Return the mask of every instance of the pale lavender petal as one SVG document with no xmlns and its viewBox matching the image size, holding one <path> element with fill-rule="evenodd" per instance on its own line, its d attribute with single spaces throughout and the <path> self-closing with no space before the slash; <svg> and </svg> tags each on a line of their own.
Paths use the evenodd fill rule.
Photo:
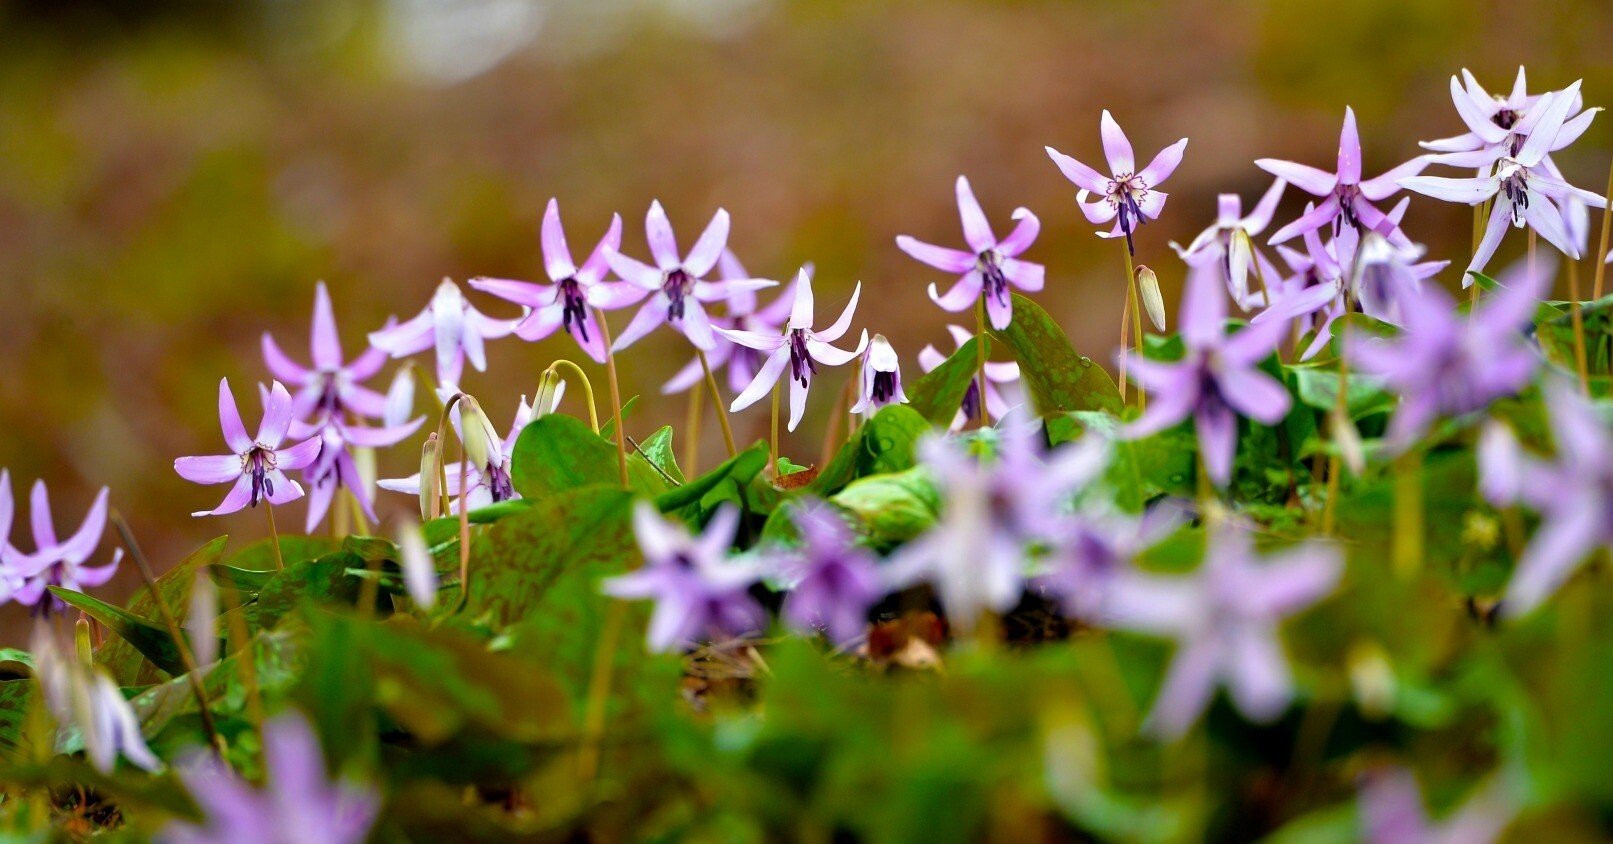
<svg viewBox="0 0 1613 844">
<path fill-rule="evenodd" d="M 73 536 L 59 546 L 58 551 L 63 560 L 74 563 L 82 562 L 89 557 L 100 543 L 107 517 L 109 490 L 104 486 L 98 493 L 80 526 Z"/>
<path fill-rule="evenodd" d="M 1183 644 L 1172 660 L 1162 687 L 1147 720 L 1149 732 L 1169 738 L 1179 736 L 1187 730 L 1208 705 L 1216 685 L 1217 653 L 1212 639 L 1200 638 Z"/>
<path fill-rule="evenodd" d="M 1597 546 L 1606 527 L 1602 521 L 1607 502 L 1583 501 L 1573 506 L 1562 508 L 1543 524 L 1522 554 L 1504 597 L 1501 611 L 1510 616 L 1522 615 L 1532 610 L 1559 588 Z"/>
<path fill-rule="evenodd" d="M 285 470 L 299 470 L 311 465 L 318 456 L 322 447 L 322 443 L 320 437 L 312 437 L 287 448 L 283 448 L 276 451 L 276 462 L 278 467 Z"/>
<path fill-rule="evenodd" d="M 1066 178 L 1083 190 L 1101 194 L 1106 193 L 1110 178 L 1073 158 L 1048 146 L 1043 148 Z"/>
<path fill-rule="evenodd" d="M 968 271 L 975 266 L 976 256 L 965 252 L 933 245 L 905 235 L 897 237 L 896 242 L 899 248 L 913 258 L 928 265 L 948 272 L 961 273 Z"/>
<path fill-rule="evenodd" d="M 938 305 L 949 312 L 960 312 L 972 307 L 980 296 L 983 285 L 983 278 L 979 270 L 971 270 L 957 280 L 945 295 L 938 294 L 936 286 L 932 283 L 928 288 L 928 296 Z"/>
<path fill-rule="evenodd" d="M 792 379 L 790 385 L 789 408 L 790 412 L 787 430 L 793 432 L 803 416 L 809 389 L 809 385 Z"/>
<path fill-rule="evenodd" d="M 1177 142 L 1167 147 L 1157 154 L 1151 162 L 1139 174 L 1148 188 L 1154 189 L 1173 173 L 1182 160 L 1188 142 L 1188 138 L 1182 138 Z"/>
<path fill-rule="evenodd" d="M 559 281 L 572 276 L 577 272 L 565 236 L 559 213 L 558 202 L 554 197 L 548 202 L 541 226 L 540 242 L 547 273 L 552 280 Z"/>
<path fill-rule="evenodd" d="M 1341 132 L 1338 151 L 1336 177 L 1339 183 L 1348 185 L 1360 183 L 1361 174 L 1361 148 L 1355 115 L 1352 108 L 1347 107 Z"/>
<path fill-rule="evenodd" d="M 1232 699 L 1244 715 L 1256 722 L 1268 722 L 1279 716 L 1287 708 L 1291 694 L 1291 682 L 1285 658 L 1270 632 L 1242 629 L 1231 634 L 1224 666 Z"/>
<path fill-rule="evenodd" d="M 1136 173 L 1135 159 L 1131 144 L 1109 111 L 1105 108 L 1100 119 L 1100 133 L 1107 160 L 1113 173 L 1117 175 Z"/>
<path fill-rule="evenodd" d="M 658 200 L 654 200 L 646 215 L 646 232 L 648 243 L 656 264 L 663 273 L 679 266 L 680 258 L 672 227 L 664 209 Z M 631 281 L 635 280 L 622 271 L 613 259 L 610 264 L 619 274 Z"/>
<path fill-rule="evenodd" d="M 1006 258 L 1012 258 L 1022 253 L 1032 245 L 1039 233 L 1040 227 L 1039 219 L 1028 208 L 1016 208 L 1011 217 L 1017 224 L 1012 232 L 996 246 Z"/>
<path fill-rule="evenodd" d="M 735 398 L 730 406 L 730 412 L 737 412 L 753 404 L 768 394 L 777 383 L 790 357 L 789 348 L 781 347 L 767 358 L 748 387 Z"/>
<path fill-rule="evenodd" d="M 312 374 L 310 370 L 298 364 L 286 355 L 269 333 L 265 332 L 261 339 L 262 354 L 267 366 L 275 378 L 300 386 L 310 380 Z"/>
<path fill-rule="evenodd" d="M 1463 286 L 1468 288 L 1473 282 L 1473 277 L 1465 273 L 1482 272 L 1499 245 L 1507 229 L 1511 224 L 1511 216 L 1505 205 L 1499 205 L 1491 210 L 1484 234 L 1476 250 L 1464 275 Z"/>
<path fill-rule="evenodd" d="M 1318 207 L 1310 208 L 1299 218 L 1282 227 L 1269 239 L 1268 243 L 1277 244 L 1309 231 L 1313 231 L 1332 221 L 1339 214 L 1339 203 L 1337 197 L 1329 195 Z"/>
<path fill-rule="evenodd" d="M 242 459 L 238 454 L 213 456 L 194 456 L 177 458 L 174 463 L 175 471 L 187 480 L 201 484 L 217 484 L 235 481 L 242 474 Z"/>
<path fill-rule="evenodd" d="M 1218 487 L 1225 487 L 1230 480 L 1237 446 L 1238 425 L 1236 416 L 1228 406 L 1218 404 L 1196 409 L 1194 415 L 1201 456 L 1205 469 L 1211 481 Z"/>
<path fill-rule="evenodd" d="M 1483 178 L 1460 178 L 1425 176 L 1416 176 L 1400 180 L 1399 185 L 1408 190 L 1444 201 L 1473 205 L 1486 201 L 1497 193 L 1500 186 L 1499 179 L 1494 176 Z"/>
<path fill-rule="evenodd" d="M 1307 165 L 1278 159 L 1265 158 L 1254 161 L 1257 167 L 1306 192 L 1319 197 L 1326 197 L 1332 194 L 1338 181 L 1336 176 Z"/>
<path fill-rule="evenodd" d="M 311 350 L 313 363 L 316 368 L 329 371 L 339 368 L 342 363 L 342 353 L 331 301 L 326 286 L 321 281 L 316 287 L 315 305 L 311 333 Z"/>
<path fill-rule="evenodd" d="M 727 211 L 719 208 L 705 230 L 691 249 L 683 264 L 690 276 L 697 279 L 704 278 L 715 266 L 726 246 L 730 227 L 730 218 Z"/>
<path fill-rule="evenodd" d="M 1225 367 L 1216 375 L 1222 396 L 1235 410 L 1244 416 L 1268 425 L 1274 425 L 1286 415 L 1291 405 L 1291 398 L 1286 388 L 1266 372 L 1253 368 Z"/>
<path fill-rule="evenodd" d="M 192 516 L 225 515 L 239 511 L 248 505 L 252 499 L 253 483 L 250 475 L 242 474 L 237 480 L 231 490 L 217 507 L 212 510 L 195 512 Z"/>
<path fill-rule="evenodd" d="M 829 327 L 821 331 L 814 332 L 819 340 L 830 343 L 839 339 L 849 329 L 860 295 L 860 282 L 856 283 L 853 292 L 841 314 Z M 801 289 L 805 290 L 810 288 L 805 284 L 801 284 Z"/>
<path fill-rule="evenodd" d="M 619 352 L 641 339 L 666 321 L 669 303 L 665 294 L 657 294 L 644 304 L 622 332 L 613 342 L 612 350 Z"/>
<path fill-rule="evenodd" d="M 965 242 L 978 254 L 997 246 L 996 239 L 966 177 L 959 175 L 956 184 L 956 198 L 959 210 Z"/>
<path fill-rule="evenodd" d="M 237 453 L 244 453 L 252 447 L 253 442 L 242 421 L 227 379 L 221 379 L 219 387 L 218 406 L 221 427 L 226 444 Z"/>
</svg>

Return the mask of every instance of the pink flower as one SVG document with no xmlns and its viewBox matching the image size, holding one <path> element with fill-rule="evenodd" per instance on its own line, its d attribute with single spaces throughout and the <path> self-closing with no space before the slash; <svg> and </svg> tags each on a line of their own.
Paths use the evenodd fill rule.
<svg viewBox="0 0 1613 844">
<path fill-rule="evenodd" d="M 304 494 L 300 486 L 285 475 L 285 471 L 305 468 L 314 462 L 320 451 L 320 438 L 313 437 L 286 448 L 281 447 L 290 427 L 293 402 L 286 388 L 277 380 L 270 389 L 256 438 L 248 436 L 226 378 L 219 384 L 219 417 L 224 438 L 233 453 L 223 455 L 179 457 L 174 461 L 175 471 L 187 480 L 202 484 L 235 484 L 222 502 L 214 510 L 194 512 L 194 516 L 225 515 L 266 500 L 272 506 L 295 500 Z"/>
</svg>

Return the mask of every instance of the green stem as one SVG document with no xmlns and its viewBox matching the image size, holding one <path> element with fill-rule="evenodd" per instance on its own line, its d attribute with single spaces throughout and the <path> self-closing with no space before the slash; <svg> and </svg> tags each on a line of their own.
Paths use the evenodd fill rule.
<svg viewBox="0 0 1613 844">
<path fill-rule="evenodd" d="M 1124 260 L 1133 330 L 1133 347 L 1141 355 L 1144 343 L 1144 323 L 1139 291 L 1130 246 L 1122 240 Z M 1135 387 L 1139 410 L 1146 410 L 1147 404 L 1146 394 L 1140 383 Z"/>
<path fill-rule="evenodd" d="M 718 418 L 729 457 L 734 457 L 737 453 L 736 444 L 728 416 L 728 412 L 710 367 L 704 351 L 696 348 L 697 356 L 702 368 L 705 382 L 718 411 Z"/>
<path fill-rule="evenodd" d="M 615 428 L 618 457 L 619 479 L 621 485 L 624 489 L 629 487 L 629 479 L 625 438 L 625 421 L 622 417 L 622 408 L 617 368 L 612 348 L 612 341 L 606 317 L 602 310 L 594 308 L 595 318 L 601 332 L 601 338 L 606 351 L 607 374 L 614 413 L 616 421 Z"/>
<path fill-rule="evenodd" d="M 985 397 L 987 389 L 987 382 L 985 373 L 986 355 L 986 319 L 985 294 L 977 300 L 976 311 L 977 332 L 975 341 L 976 345 L 976 359 L 977 399 L 977 417 L 978 427 L 985 428 L 989 426 Z"/>
<path fill-rule="evenodd" d="M 780 388 L 776 383 L 772 390 L 771 403 L 770 426 L 770 446 L 769 471 L 776 474 L 779 455 L 779 427 L 780 405 Z"/>
<path fill-rule="evenodd" d="M 558 377 L 560 367 L 565 367 L 574 372 L 582 383 L 588 407 L 590 424 L 596 435 L 600 429 L 597 413 L 594 391 L 589 378 L 582 368 L 574 362 L 568 359 L 557 359 L 544 371 L 544 377 L 552 373 Z M 535 400 L 547 404 L 542 383 Z M 540 413 L 546 413 L 548 409 L 544 407 Z M 617 426 L 620 427 L 620 419 Z"/>
</svg>

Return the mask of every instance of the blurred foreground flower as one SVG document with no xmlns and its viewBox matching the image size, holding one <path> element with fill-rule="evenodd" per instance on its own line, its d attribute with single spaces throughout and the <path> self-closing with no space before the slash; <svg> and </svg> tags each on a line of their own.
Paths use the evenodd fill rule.
<svg viewBox="0 0 1613 844">
<path fill-rule="evenodd" d="M 1443 821 L 1437 823 L 1429 818 L 1423 806 L 1421 790 L 1411 772 L 1401 768 L 1389 768 L 1369 772 L 1364 777 L 1358 801 L 1363 840 L 1369 844 L 1488 844 L 1497 840 L 1511 821 L 1516 810 L 1510 797 L 1495 780 L 1483 788 Z"/>
<path fill-rule="evenodd" d="M 145 743 L 138 718 L 113 679 L 101 669 L 80 659 L 73 650 L 62 645 L 47 623 L 39 623 L 34 629 L 31 645 L 35 669 L 47 707 L 57 723 L 58 729 L 76 728 L 87 756 L 95 768 L 106 775 L 113 771 L 120 756 L 141 769 L 152 772 L 162 769 L 162 764 Z"/>
<path fill-rule="evenodd" d="M 861 636 L 867 627 L 869 609 L 886 594 L 874 556 L 856 544 L 854 535 L 831 507 L 821 504 L 816 505 L 796 504 L 792 516 L 802 540 L 801 547 L 779 549 L 768 554 L 768 565 L 789 585 L 780 613 L 782 620 L 793 630 L 810 636 L 820 630 L 837 646 L 844 646 Z"/>
</svg>

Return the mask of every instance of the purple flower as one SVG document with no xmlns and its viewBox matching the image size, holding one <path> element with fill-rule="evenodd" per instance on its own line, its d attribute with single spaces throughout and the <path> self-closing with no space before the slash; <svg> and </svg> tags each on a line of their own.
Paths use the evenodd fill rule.
<svg viewBox="0 0 1613 844">
<path fill-rule="evenodd" d="M 1468 272 L 1481 272 L 1496 250 L 1508 226 L 1521 228 L 1527 225 L 1569 257 L 1577 261 L 1581 254 L 1557 204 L 1567 202 L 1570 198 L 1591 207 L 1605 207 L 1606 198 L 1566 183 L 1545 158 L 1564 129 L 1566 115 L 1579 104 L 1579 85 L 1577 81 L 1567 89 L 1543 95 L 1530 114 L 1538 116 L 1520 147 L 1488 147 L 1471 152 L 1445 153 L 1432 160 L 1454 166 L 1487 168 L 1489 174 L 1473 178 L 1421 177 L 1400 179 L 1400 184 L 1410 190 L 1442 200 L 1477 205 L 1495 199 L 1483 237 L 1469 265 Z"/>
<path fill-rule="evenodd" d="M 265 722 L 263 729 L 265 787 L 256 790 L 208 753 L 194 750 L 175 769 L 205 817 L 201 825 L 175 820 L 158 832 L 155 840 L 168 844 L 275 844 L 282 842 L 305 842 L 309 844 L 358 844 L 366 840 L 380 808 L 380 794 L 372 787 L 330 780 L 317 738 L 302 715 L 290 711 Z"/>
<path fill-rule="evenodd" d="M 352 361 L 345 363 L 328 290 L 322 281 L 316 287 L 315 305 L 310 338 L 312 369 L 304 367 L 287 356 L 267 331 L 262 335 L 261 346 L 265 363 L 275 377 L 296 391 L 292 410 L 293 418 L 339 418 L 346 412 L 367 417 L 381 416 L 385 399 L 378 393 L 361 385 L 376 374 L 387 360 L 387 353 L 373 346 Z"/>
<path fill-rule="evenodd" d="M 0 469 L 0 604 L 10 601 L 23 586 L 28 572 L 32 570 L 32 560 L 10 543 L 10 533 L 15 514 L 15 504 L 8 470 Z"/>
<path fill-rule="evenodd" d="M 853 534 L 834 512 L 823 505 L 814 506 L 802 504 L 796 507 L 793 516 L 803 542 L 801 547 L 776 550 L 768 555 L 768 564 L 790 585 L 781 609 L 781 619 L 793 630 L 808 635 L 822 631 L 838 646 L 844 646 L 860 637 L 866 630 L 868 610 L 884 596 L 884 588 L 873 555 L 856 545 Z"/>
<path fill-rule="evenodd" d="M 985 408 L 988 420 L 996 421 L 1024 402 L 1017 385 L 1021 373 L 1016 361 L 985 363 Z M 960 430 L 971 420 L 977 418 L 981 399 L 979 379 L 971 379 L 960 408 L 951 425 L 951 430 Z M 922 371 L 930 372 L 946 361 L 947 357 L 932 345 L 926 345 L 917 356 Z M 956 346 L 960 348 L 975 336 L 961 325 L 947 325 Z M 1013 400 L 1005 399 L 994 385 L 1013 385 Z"/>
<path fill-rule="evenodd" d="M 861 353 L 866 343 L 866 331 L 856 350 L 843 350 L 830 345 L 848 331 L 860 294 L 860 281 L 839 318 L 827 328 L 820 331 L 813 330 L 814 302 L 811 280 L 803 269 L 797 277 L 790 317 L 783 334 L 717 328 L 721 336 L 741 346 L 763 352 L 767 357 L 753 380 L 732 402 L 730 412 L 737 412 L 761 399 L 775 386 L 788 364 L 791 384 L 789 430 L 794 431 L 803 414 L 810 384 L 819 362 L 832 367 L 842 365 Z"/>
<path fill-rule="evenodd" d="M 1121 429 L 1127 439 L 1148 436 L 1193 417 L 1201 458 L 1211 480 L 1222 488 L 1230 481 L 1238 437 L 1238 415 L 1272 426 L 1286 416 L 1292 401 L 1284 385 L 1257 367 L 1276 347 L 1286 329 L 1285 321 L 1276 319 L 1250 325 L 1234 334 L 1225 333 L 1226 301 L 1221 285 L 1203 277 L 1186 289 L 1179 319 L 1186 355 L 1178 362 L 1162 362 L 1135 356 L 1130 363 L 1135 377 L 1154 397 L 1143 416 Z"/>
<path fill-rule="evenodd" d="M 1253 239 L 1269 225 L 1286 184 L 1282 179 L 1276 179 L 1249 215 L 1243 216 L 1241 198 L 1236 194 L 1221 194 L 1218 198 L 1218 211 L 1215 223 L 1203 231 L 1184 249 L 1172 241 L 1171 246 L 1189 267 L 1189 273 L 1210 275 L 1226 286 L 1234 302 L 1244 311 L 1265 305 L 1268 294 L 1251 294 L 1248 282 L 1249 269 L 1253 265 L 1268 285 L 1276 282 L 1277 274 L 1270 262 L 1254 245 Z"/>
<path fill-rule="evenodd" d="M 1557 453 L 1549 460 L 1526 455 L 1508 430 L 1496 422 L 1487 428 L 1479 449 L 1483 491 L 1492 502 L 1501 505 L 1521 501 L 1541 514 L 1543 522 L 1521 555 L 1502 604 L 1503 613 L 1516 616 L 1529 612 L 1560 588 L 1594 550 L 1613 547 L 1613 426 L 1570 385 L 1555 377 L 1544 386 Z"/>
<path fill-rule="evenodd" d="M 1009 236 L 999 241 L 993 232 L 966 178 L 960 175 L 956 183 L 956 193 L 965 241 L 971 251 L 962 251 L 936 246 L 905 235 L 899 236 L 896 241 L 900 249 L 921 262 L 941 270 L 962 275 L 945 295 L 939 295 L 933 282 L 928 289 L 929 297 L 945 310 L 956 312 L 967 310 L 983 297 L 993 327 L 1000 330 L 1010 325 L 1012 314 L 1009 284 L 1029 292 L 1041 291 L 1044 283 L 1045 268 L 1039 264 L 1019 260 L 1017 256 L 1030 247 L 1039 232 L 1039 219 L 1025 207 L 1016 208 L 1010 217 L 1018 222 Z"/>
<path fill-rule="evenodd" d="M 653 201 L 646 218 L 646 235 L 656 266 L 652 267 L 609 248 L 605 256 L 611 268 L 624 280 L 618 283 L 597 285 L 589 294 L 591 303 L 606 308 L 620 308 L 650 297 L 612 344 L 615 351 L 623 350 L 666 322 L 685 335 L 698 350 L 712 350 L 716 344 L 711 323 L 703 303 L 720 301 L 736 289 L 754 290 L 777 284 L 772 281 L 757 279 L 705 281 L 725 249 L 730 226 L 728 213 L 720 208 L 687 255 L 681 258 L 669 219 L 658 201 Z"/>
<path fill-rule="evenodd" d="M 225 515 L 266 500 L 272 507 L 303 496 L 303 489 L 285 475 L 285 471 L 306 468 L 317 458 L 321 447 L 319 438 L 310 438 L 287 448 L 281 447 L 291 423 L 292 399 L 284 386 L 275 381 L 264 403 L 264 412 L 256 437 L 249 437 L 226 379 L 221 379 L 219 387 L 219 418 L 225 441 L 233 453 L 227 455 L 182 457 L 175 459 L 175 471 L 187 480 L 202 484 L 234 483 L 232 489 L 214 510 L 194 512 L 194 516 Z"/>
<path fill-rule="evenodd" d="M 1254 164 L 1306 192 L 1322 198 L 1322 202 L 1297 219 L 1277 231 L 1269 242 L 1276 244 L 1331 223 L 1341 220 L 1358 229 L 1375 230 L 1385 227 L 1384 234 L 1396 240 L 1403 237 L 1395 226 L 1372 203 L 1386 199 L 1400 190 L 1399 180 L 1421 173 L 1428 163 L 1427 156 L 1419 156 L 1376 177 L 1361 180 L 1362 152 L 1353 109 L 1347 107 L 1341 133 L 1335 173 L 1328 173 L 1310 166 L 1277 159 L 1259 159 Z"/>
<path fill-rule="evenodd" d="M 304 470 L 303 477 L 309 483 L 308 510 L 305 528 L 310 534 L 321 523 L 337 490 L 343 487 L 352 493 L 365 516 L 373 522 L 377 520 L 373 508 L 369 491 L 371 474 L 368 478 L 361 472 L 353 452 L 355 448 L 371 449 L 394 445 L 414 433 L 425 420 L 423 416 L 401 425 L 372 428 L 329 421 L 321 426 L 309 426 L 294 422 L 290 430 L 294 439 L 311 436 L 319 439 L 320 447 L 317 456 Z"/>
<path fill-rule="evenodd" d="M 1404 310 L 1417 304 L 1416 294 L 1422 287 L 1422 282 L 1433 277 L 1449 265 L 1449 261 L 1420 261 L 1426 250 L 1419 244 L 1394 241 L 1374 231 L 1369 231 L 1360 237 L 1358 248 L 1351 250 L 1355 255 L 1355 275 L 1352 286 L 1352 293 L 1362 312 L 1374 318 L 1397 326 L 1404 324 Z M 1403 199 L 1389 218 L 1397 222 L 1407 203 Z"/>
<path fill-rule="evenodd" d="M 40 612 L 65 609 L 65 603 L 45 591 L 48 586 L 57 586 L 79 592 L 105 584 L 114 575 L 122 557 L 122 549 L 115 549 L 111 561 L 105 565 L 92 567 L 83 565 L 99 547 L 107 518 L 108 488 L 102 487 L 76 532 L 65 541 L 58 540 L 49 504 L 47 488 L 43 480 L 37 480 L 30 492 L 30 520 L 36 550 L 30 555 L 17 554 L 10 572 L 10 583 L 16 585 L 14 597 L 20 604 L 37 607 Z M 0 476 L 5 488 L 5 512 L 0 513 L 0 524 L 8 528 L 11 512 L 9 477 Z"/>
<path fill-rule="evenodd" d="M 1273 321 L 1299 320 L 1302 330 L 1314 332 L 1312 340 L 1299 358 L 1307 361 L 1328 344 L 1332 337 L 1331 326 L 1345 311 L 1343 269 L 1334 250 L 1347 229 L 1338 238 L 1324 246 L 1317 230 L 1307 231 L 1303 236 L 1307 252 L 1299 252 L 1283 245 L 1275 247 L 1293 274 L 1274 285 L 1270 293 L 1271 305 L 1253 317 L 1250 322 L 1256 324 Z"/>
<path fill-rule="evenodd" d="M 1015 606 L 1022 594 L 1032 546 L 1045 544 L 1058 531 L 1059 515 L 1075 492 L 1101 473 L 1107 458 L 1101 445 L 1066 446 L 1044 455 L 1035 426 L 1023 425 L 1001 431 L 995 459 L 976 460 L 955 440 L 931 436 L 921 446 L 922 461 L 934 476 L 943 501 L 940 517 L 934 527 L 893 554 L 885 569 L 888 584 L 898 589 L 922 582 L 932 585 L 953 626 L 968 631 L 985 610 L 1004 612 Z"/>
<path fill-rule="evenodd" d="M 606 354 L 603 338 L 588 302 L 589 291 L 602 281 L 608 268 L 607 254 L 619 249 L 623 224 L 619 215 L 613 215 L 609 228 L 588 258 L 579 268 L 573 261 L 560 219 L 557 200 L 550 198 L 542 224 L 541 243 L 546 271 L 552 283 L 547 285 L 522 281 L 488 278 L 474 278 L 468 283 L 473 287 L 529 309 L 527 315 L 515 325 L 515 334 L 525 340 L 534 342 L 544 339 L 562 327 L 595 362 L 604 363 Z"/>
<path fill-rule="evenodd" d="M 726 316 L 711 319 L 713 327 L 750 331 L 765 334 L 780 334 L 788 318 L 794 301 L 796 285 L 793 281 L 767 307 L 757 308 L 756 290 L 745 288 L 731 288 L 726 297 Z M 715 372 L 726 369 L 729 390 L 737 395 L 755 378 L 766 358 L 756 350 L 739 345 L 719 336 L 715 346 L 707 354 L 707 365 Z M 705 375 L 698 354 L 664 384 L 661 391 L 665 395 L 680 393 L 700 384 Z M 725 250 L 717 266 L 722 281 L 742 281 L 752 278 L 732 252 Z M 810 264 L 801 269 L 809 279 L 814 272 Z"/>
<path fill-rule="evenodd" d="M 1101 625 L 1108 624 L 1105 607 L 1110 587 L 1126 573 L 1137 554 L 1161 540 L 1181 523 L 1180 514 L 1168 505 L 1157 505 L 1139 517 L 1109 509 L 1096 509 L 1076 513 L 1062 520 L 1048 542 L 1048 558 L 1039 565 L 1042 572 L 1034 580 L 1034 586 L 1057 600 L 1066 616 Z"/>
<path fill-rule="evenodd" d="M 1493 780 L 1437 825 L 1428 816 L 1423 806 L 1420 788 L 1411 772 L 1397 767 L 1372 771 L 1364 776 L 1357 803 L 1360 817 L 1362 840 L 1370 844 L 1488 844 L 1495 841 L 1511 822 L 1516 810 L 1513 800 L 1499 781 Z"/>
<path fill-rule="evenodd" d="M 1110 589 L 1106 609 L 1109 622 L 1120 628 L 1175 637 L 1178 647 L 1148 721 L 1148 731 L 1166 737 L 1177 737 L 1187 730 L 1207 706 L 1216 687 L 1225 682 L 1238 709 L 1252 720 L 1264 722 L 1280 716 L 1291 699 L 1291 678 L 1277 635 L 1278 621 L 1314 604 L 1331 592 L 1343 569 L 1338 552 L 1313 542 L 1264 559 L 1255 554 L 1247 526 L 1225 525 L 1210 533 L 1202 567 L 1192 575 L 1174 578 L 1135 572 L 1119 579 Z"/>
<path fill-rule="evenodd" d="M 1134 254 L 1133 234 L 1138 227 L 1160 216 L 1168 195 L 1157 188 L 1180 164 L 1189 139 L 1185 138 L 1159 152 L 1145 168 L 1138 172 L 1131 144 L 1108 110 L 1103 110 L 1100 126 L 1102 142 L 1111 175 L 1105 176 L 1077 160 L 1050 147 L 1044 148 L 1064 175 L 1080 188 L 1077 197 L 1078 204 L 1089 222 L 1100 225 L 1115 219 L 1115 226 L 1108 232 L 1099 232 L 1100 237 L 1126 237 L 1128 250 Z M 1090 204 L 1085 200 L 1089 194 L 1096 194 L 1098 199 Z"/>
<path fill-rule="evenodd" d="M 728 504 L 719 509 L 700 536 L 692 538 L 682 525 L 667 522 L 647 501 L 637 503 L 632 524 L 646 564 L 635 571 L 603 581 L 602 592 L 620 598 L 653 600 L 656 604 L 648 627 L 647 646 L 651 651 L 662 652 L 695 646 L 702 641 L 760 633 L 767 627 L 767 613 L 747 590 L 761 578 L 761 570 L 755 565 L 724 559 L 738 527 L 739 511 Z"/>
<path fill-rule="evenodd" d="M 904 403 L 908 401 L 901 382 L 899 359 L 894 349 L 882 334 L 875 334 L 867 346 L 861 370 L 858 401 L 849 409 L 853 413 L 864 413 L 870 416 L 880 408 L 892 403 Z"/>
<path fill-rule="evenodd" d="M 103 774 L 112 774 L 120 756 L 143 770 L 154 773 L 164 767 L 144 741 L 139 720 L 129 703 L 110 676 L 92 665 L 81 663 L 74 652 L 59 645 L 47 624 L 36 625 L 31 644 L 37 674 L 46 704 L 59 728 L 75 727 L 91 764 Z"/>
<path fill-rule="evenodd" d="M 453 281 L 444 278 L 428 305 L 420 314 L 401 324 L 389 326 L 369 335 L 370 343 L 395 358 L 402 358 L 434 348 L 436 355 L 436 369 L 439 385 L 458 385 L 466 357 L 478 372 L 486 369 L 485 340 L 505 337 L 514 331 L 518 320 L 499 320 L 488 317 L 471 305 Z"/>
<path fill-rule="evenodd" d="M 1393 450 L 1405 449 L 1440 416 L 1460 416 L 1483 409 L 1496 399 L 1517 393 L 1527 384 L 1537 365 L 1537 357 L 1522 332 L 1531 322 L 1541 290 L 1538 278 L 1525 278 L 1521 283 L 1485 298 L 1471 316 L 1459 313 L 1450 295 L 1434 284 L 1408 295 L 1402 333 L 1392 338 L 1351 338 L 1349 353 L 1355 366 L 1364 374 L 1378 379 L 1403 398 L 1389 425 L 1386 440 Z"/>
<path fill-rule="evenodd" d="M 1466 68 L 1462 70 L 1463 85 L 1454 75 L 1450 80 L 1452 99 L 1459 116 L 1469 129 L 1466 134 L 1419 144 L 1426 149 L 1439 153 L 1468 152 L 1489 149 L 1507 156 L 1516 155 L 1539 124 L 1543 95 L 1528 95 L 1525 69 L 1520 66 L 1513 88 L 1507 97 L 1495 96 L 1486 91 Z M 1567 119 L 1550 144 L 1548 153 L 1560 150 L 1579 138 L 1589 126 L 1599 109 L 1581 110 L 1583 104 L 1578 91 L 1574 89 L 1568 113 L 1577 115 Z"/>
<path fill-rule="evenodd" d="M 451 499 L 448 512 L 457 512 L 461 472 L 466 476 L 466 488 L 470 490 L 467 506 L 470 511 L 501 501 L 521 498 L 514 490 L 510 475 L 510 461 L 519 435 L 538 413 L 523 394 L 510 431 L 502 440 L 483 432 L 488 448 L 484 463 L 478 463 L 473 459 L 468 466 L 460 462 L 445 464 L 443 471 L 445 475 L 444 491 Z M 416 473 L 406 478 L 379 480 L 376 485 L 386 490 L 420 496 L 421 476 Z M 543 413 L 552 412 L 564 396 L 564 382 L 560 382 L 550 406 Z M 463 430 L 461 415 L 457 408 L 450 415 L 450 422 L 457 433 Z M 453 391 L 444 388 L 438 392 L 444 403 L 453 396 Z"/>
</svg>

